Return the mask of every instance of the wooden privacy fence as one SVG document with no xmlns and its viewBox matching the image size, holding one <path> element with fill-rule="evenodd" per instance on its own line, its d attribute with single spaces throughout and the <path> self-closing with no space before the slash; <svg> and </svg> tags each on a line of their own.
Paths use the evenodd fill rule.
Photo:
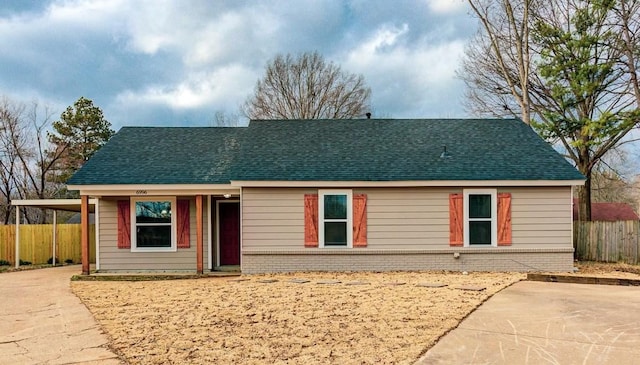
<svg viewBox="0 0 640 365">
<path fill-rule="evenodd" d="M 576 221 L 574 224 L 574 247 L 576 251 L 576 258 L 580 260 L 610 262 L 622 262 L 630 264 L 640 264 L 640 221 L 626 221 L 606 222 L 602 221 L 584 222 Z"/>
<path fill-rule="evenodd" d="M 20 224 L 20 259 L 23 261 L 28 261 L 34 264 L 45 264 L 53 256 L 52 251 L 53 247 L 53 225 L 49 224 L 37 225 Z M 56 259 L 63 263 L 67 260 L 71 260 L 75 263 L 81 262 L 81 224 L 56 224 L 57 233 L 56 254 Z M 15 225 L 0 225 L 0 260 L 10 261 L 13 265 L 15 262 Z M 95 262 L 95 225 L 90 225 L 91 262 Z"/>
</svg>

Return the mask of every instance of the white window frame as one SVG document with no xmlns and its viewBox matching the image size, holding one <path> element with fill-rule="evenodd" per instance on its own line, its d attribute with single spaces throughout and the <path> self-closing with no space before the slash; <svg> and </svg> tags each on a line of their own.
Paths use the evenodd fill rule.
<svg viewBox="0 0 640 365">
<path fill-rule="evenodd" d="M 464 192 L 464 229 L 463 233 L 464 241 L 464 247 L 497 247 L 497 189 L 464 189 L 463 194 Z M 491 195 L 491 245 L 470 244 L 469 239 L 470 239 L 469 230 L 469 222 L 472 221 L 469 217 L 469 195 Z"/>
<path fill-rule="evenodd" d="M 131 252 L 176 252 L 177 250 L 176 234 L 177 228 L 177 198 L 168 196 L 156 196 L 152 197 L 131 197 L 130 204 L 131 246 Z M 137 247 L 137 233 L 136 210 L 136 203 L 143 201 L 170 201 L 172 209 L 171 220 L 171 247 Z"/>
<path fill-rule="evenodd" d="M 318 191 L 318 219 L 319 247 L 324 249 L 325 245 L 325 233 L 324 203 L 324 199 L 326 195 L 346 195 L 347 205 L 346 229 L 347 239 L 347 246 L 339 246 L 331 245 L 325 247 L 327 248 L 337 248 L 335 249 L 349 248 L 353 247 L 353 231 L 352 194 L 352 190 L 339 190 L 327 189 Z M 337 220 L 331 219 L 326 222 L 337 222 L 344 221 L 343 219 Z"/>
</svg>

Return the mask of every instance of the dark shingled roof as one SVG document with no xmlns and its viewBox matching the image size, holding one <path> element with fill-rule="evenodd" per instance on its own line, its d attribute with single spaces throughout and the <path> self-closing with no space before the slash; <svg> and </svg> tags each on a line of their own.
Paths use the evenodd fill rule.
<svg viewBox="0 0 640 365">
<path fill-rule="evenodd" d="M 566 180 L 583 179 L 582 175 L 526 125 L 518 120 L 459 119 L 417 120 L 365 120 L 252 121 L 246 133 L 242 149 L 242 157 L 234 168 L 241 168 L 234 173 L 235 180 L 370 181 L 451 180 Z M 450 157 L 441 157 L 445 145 Z"/>
<path fill-rule="evenodd" d="M 229 171 L 236 158 L 240 145 L 240 138 L 247 128 L 178 127 L 123 127 L 66 183 L 71 185 L 136 184 L 228 184 L 231 178 Z"/>
<path fill-rule="evenodd" d="M 362 120 L 292 120 L 252 121 L 248 128 L 122 128 L 68 183 L 72 185 L 115 184 L 182 184 L 227 183 L 231 180 L 348 181 L 473 180 L 580 180 L 584 177 L 529 127 L 516 119 L 476 119 L 393 120 L 366 119 Z M 449 156 L 441 157 L 445 145 Z"/>
</svg>

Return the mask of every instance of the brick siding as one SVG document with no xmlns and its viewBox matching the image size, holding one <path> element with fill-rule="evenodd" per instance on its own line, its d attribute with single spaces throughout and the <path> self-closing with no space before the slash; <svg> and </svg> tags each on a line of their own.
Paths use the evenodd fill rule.
<svg viewBox="0 0 640 365">
<path fill-rule="evenodd" d="M 573 249 L 464 249 L 454 250 L 400 250 L 396 251 L 382 250 L 331 250 L 315 249 L 279 251 L 243 251 L 242 256 L 242 273 L 247 274 L 306 271 L 409 271 L 432 270 L 470 271 L 529 272 L 549 271 L 554 272 L 570 272 L 573 267 Z M 455 257 L 458 252 L 459 258 Z"/>
</svg>

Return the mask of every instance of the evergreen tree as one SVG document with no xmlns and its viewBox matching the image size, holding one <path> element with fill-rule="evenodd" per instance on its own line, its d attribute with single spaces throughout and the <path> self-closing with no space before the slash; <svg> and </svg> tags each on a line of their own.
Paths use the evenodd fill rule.
<svg viewBox="0 0 640 365">
<path fill-rule="evenodd" d="M 58 174 L 56 178 L 59 182 L 65 182 L 98 150 L 116 133 L 111 128 L 111 123 L 104 118 L 102 110 L 94 105 L 90 99 L 80 97 L 73 105 L 68 107 L 61 115 L 59 120 L 53 123 L 54 132 L 49 134 L 49 140 L 52 144 L 54 149 L 51 153 L 57 153 L 61 155 L 58 164 Z"/>
</svg>

